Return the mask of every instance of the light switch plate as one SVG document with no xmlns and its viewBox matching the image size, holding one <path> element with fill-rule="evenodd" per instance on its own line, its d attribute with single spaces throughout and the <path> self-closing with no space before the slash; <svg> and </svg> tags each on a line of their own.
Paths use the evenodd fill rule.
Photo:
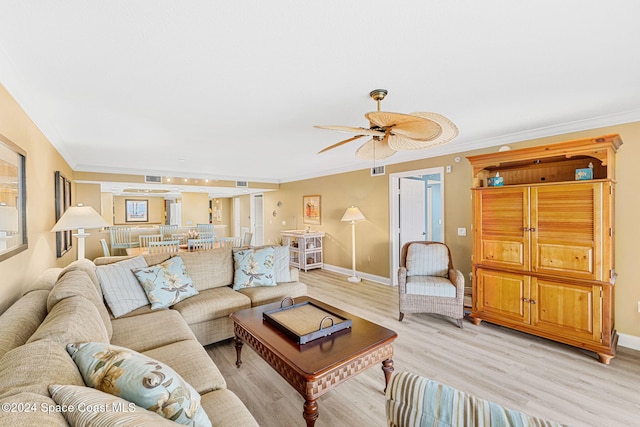
<svg viewBox="0 0 640 427">
<path fill-rule="evenodd" d="M 464 228 L 458 228 L 458 236 L 465 236 L 467 235 L 467 231 L 466 228 L 462 227 Z"/>
</svg>

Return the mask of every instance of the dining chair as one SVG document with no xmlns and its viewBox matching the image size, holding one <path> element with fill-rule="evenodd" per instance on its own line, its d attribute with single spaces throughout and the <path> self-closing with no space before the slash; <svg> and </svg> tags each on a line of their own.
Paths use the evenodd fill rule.
<svg viewBox="0 0 640 427">
<path fill-rule="evenodd" d="M 242 240 L 241 245 L 243 247 L 250 247 L 253 235 L 254 234 L 250 232 L 246 232 Z"/>
<path fill-rule="evenodd" d="M 224 237 L 219 239 L 219 241 L 220 247 L 239 247 L 240 238 L 238 237 Z"/>
<path fill-rule="evenodd" d="M 106 239 L 102 238 L 104 239 L 100 239 L 101 246 L 103 251 L 103 256 L 108 257 L 110 256 L 110 253 L 108 245 Z"/>
<path fill-rule="evenodd" d="M 214 232 L 214 228 L 213 224 L 205 223 L 207 224 L 196 224 L 196 230 L 197 230 L 199 234 L 205 232 L 215 233 Z"/>
<path fill-rule="evenodd" d="M 139 238 L 139 246 L 142 247 L 147 247 L 149 246 L 149 242 L 158 242 L 163 240 L 161 234 L 152 234 L 150 235 L 140 235 Z"/>
<path fill-rule="evenodd" d="M 170 238 L 164 239 L 165 240 L 178 240 L 179 242 L 179 244 L 185 244 L 186 240 L 186 238 L 185 233 L 173 233 L 175 234 L 171 234 Z"/>
<path fill-rule="evenodd" d="M 131 227 L 127 226 L 116 226 L 110 228 L 111 250 L 115 252 L 116 249 L 124 249 L 136 247 L 139 247 L 139 241 L 131 241 Z"/>
<path fill-rule="evenodd" d="M 168 252 L 179 252 L 179 244 L 180 244 L 178 240 L 171 240 L 169 241 L 163 241 L 149 242 L 149 254 Z"/>
<path fill-rule="evenodd" d="M 216 241 L 212 238 L 206 238 L 204 239 L 189 239 L 187 242 L 187 247 L 188 251 L 195 251 L 213 249 Z"/>
<path fill-rule="evenodd" d="M 198 239 L 215 239 L 215 233 L 213 232 L 199 232 L 198 235 Z"/>
<path fill-rule="evenodd" d="M 178 226 L 176 225 L 160 225 L 159 228 L 159 232 L 162 236 L 162 240 L 173 240 L 172 237 L 173 234 L 177 234 Z"/>
</svg>

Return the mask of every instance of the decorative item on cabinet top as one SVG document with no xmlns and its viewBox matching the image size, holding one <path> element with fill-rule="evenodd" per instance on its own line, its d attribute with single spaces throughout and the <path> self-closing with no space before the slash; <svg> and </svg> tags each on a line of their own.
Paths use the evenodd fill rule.
<svg viewBox="0 0 640 427">
<path fill-rule="evenodd" d="M 474 187 L 484 187 L 489 186 L 489 178 L 494 176 L 499 170 L 499 174 L 504 180 L 504 185 L 516 185 L 551 182 L 575 181 L 577 169 L 589 168 L 589 164 L 593 165 L 591 179 L 598 180 L 615 180 L 615 152 L 623 144 L 618 134 L 590 138 L 580 139 L 559 143 L 466 157 L 472 163 Z"/>
</svg>

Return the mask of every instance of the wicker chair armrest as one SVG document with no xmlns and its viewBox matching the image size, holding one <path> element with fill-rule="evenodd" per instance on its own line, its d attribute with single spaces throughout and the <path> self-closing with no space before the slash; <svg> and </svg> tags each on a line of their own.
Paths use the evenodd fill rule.
<svg viewBox="0 0 640 427">
<path fill-rule="evenodd" d="M 456 298 L 463 298 L 464 296 L 465 279 L 463 274 L 460 270 L 454 269 L 450 269 L 448 275 L 449 273 L 449 279 L 456 287 Z"/>
<path fill-rule="evenodd" d="M 407 271 L 406 267 L 400 267 L 398 271 L 398 282 L 399 292 L 402 293 L 406 293 L 406 285 Z"/>
</svg>

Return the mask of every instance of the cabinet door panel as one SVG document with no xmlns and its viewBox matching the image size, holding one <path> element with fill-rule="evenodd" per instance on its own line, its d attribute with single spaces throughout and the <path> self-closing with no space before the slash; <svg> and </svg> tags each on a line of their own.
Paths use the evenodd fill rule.
<svg viewBox="0 0 640 427">
<path fill-rule="evenodd" d="M 599 280 L 602 272 L 601 264 L 595 262 L 601 242 L 602 236 L 601 214 L 600 213 L 602 192 L 600 183 L 586 183 L 565 185 L 532 187 L 531 192 L 531 223 L 534 230 L 531 235 L 532 255 L 532 271 L 578 278 Z"/>
<path fill-rule="evenodd" d="M 501 319 L 507 319 L 521 323 L 529 323 L 529 276 L 479 269 L 476 271 L 477 279 L 476 311 L 489 316 L 494 316 Z"/>
<path fill-rule="evenodd" d="M 600 342 L 602 329 L 601 325 L 602 307 L 599 286 L 582 285 L 565 283 L 537 278 L 533 278 L 531 300 L 536 302 L 531 304 L 531 321 L 532 325 L 555 334 L 591 341 Z"/>
<path fill-rule="evenodd" d="M 530 265 L 528 223 L 529 225 L 529 193 L 527 188 L 500 188 L 498 189 L 489 189 L 475 192 L 476 230 L 478 234 L 476 250 L 477 258 L 474 262 L 487 266 L 527 271 Z"/>
</svg>

